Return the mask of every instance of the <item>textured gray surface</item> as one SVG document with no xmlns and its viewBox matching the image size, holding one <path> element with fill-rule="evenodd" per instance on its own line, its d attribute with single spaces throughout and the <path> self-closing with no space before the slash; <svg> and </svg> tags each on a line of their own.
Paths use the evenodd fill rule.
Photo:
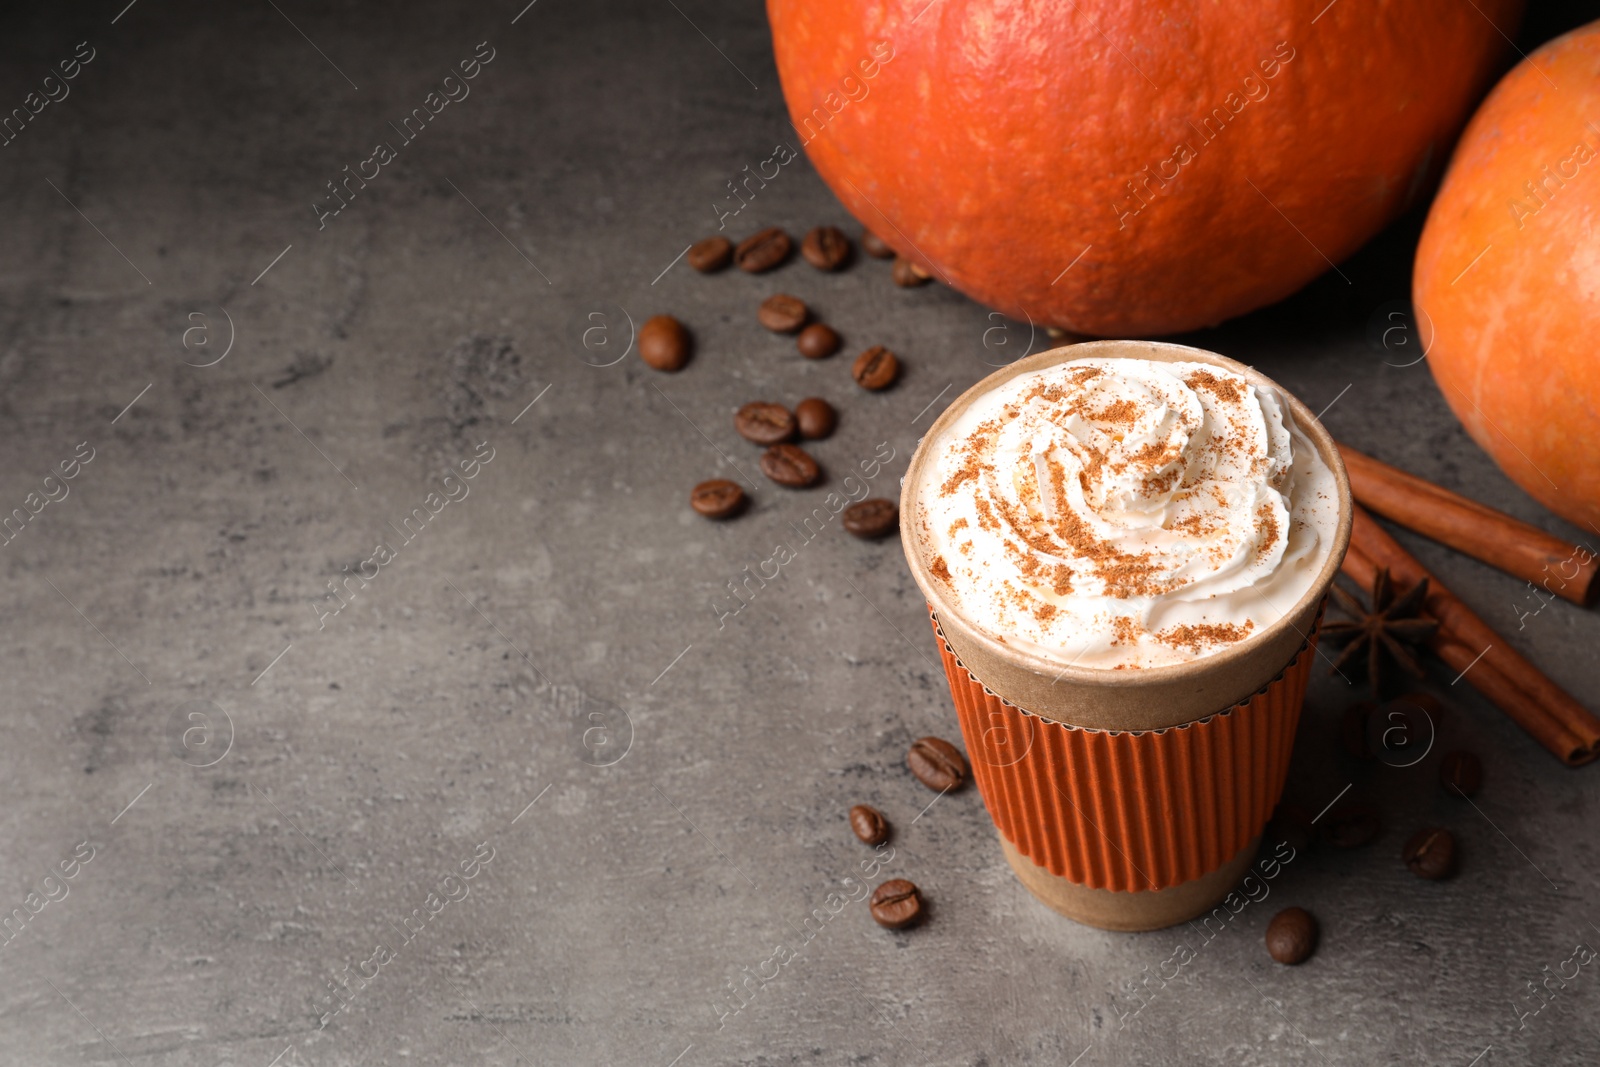
<svg viewBox="0 0 1600 1067">
<path fill-rule="evenodd" d="M 1540 1014 L 1518 1018 L 1526 986 L 1599 937 L 1594 770 L 1568 771 L 1440 668 L 1433 685 L 1456 704 L 1444 739 L 1484 753 L 1489 779 L 1474 808 L 1437 790 L 1436 755 L 1409 771 L 1350 761 L 1335 740 L 1347 689 L 1318 672 L 1288 792 L 1315 810 L 1344 789 L 1383 808 L 1388 829 L 1368 850 L 1300 858 L 1208 945 L 1184 930 L 1133 936 L 1083 929 L 1045 912 L 1011 878 L 974 790 L 930 801 L 901 762 L 912 737 L 957 732 L 919 600 L 897 548 L 826 531 L 723 628 L 710 605 L 823 497 L 759 484 L 751 513 L 727 526 L 696 520 L 683 504 L 693 482 L 756 468 L 728 415 L 743 400 L 827 395 L 842 409 L 839 435 L 816 448 L 834 483 L 884 441 L 896 455 L 876 484 L 890 491 L 931 414 L 1028 337 L 938 286 L 900 292 L 875 260 L 827 277 L 797 261 L 769 278 L 696 276 L 672 258 L 714 226 L 726 179 L 768 157 L 786 129 L 760 11 L 750 5 L 541 2 L 512 24 L 520 4 L 316 10 L 304 4 L 213 6 L 118 0 L 77 18 L 11 16 L 0 86 L 10 107 L 86 38 L 97 56 L 0 158 L 7 219 L 0 283 L 0 506 L 17 507 L 81 441 L 95 450 L 76 480 L 3 550 L 7 743 L 0 758 L 0 892 L 14 909 L 83 841 L 94 855 L 0 952 L 0 1061 L 6 1064 L 711 1063 L 1062 1064 L 1583 1063 L 1600 1056 L 1600 971 L 1585 966 Z M 1422 366 L 1368 343 L 1368 326 L 1405 293 L 1414 218 L 1286 305 L 1191 339 L 1259 366 L 1302 396 L 1344 440 L 1545 527 L 1565 529 L 1506 481 L 1455 425 Z M 844 810 L 863 799 L 880 805 L 898 827 L 888 871 L 917 880 L 933 903 L 925 928 L 889 935 L 850 902 L 740 1012 L 718 1019 L 728 984 L 760 969 L 869 855 L 847 832 Z M 1406 540 L 1490 622 L 1576 693 L 1593 696 L 1600 620 L 1558 601 L 1517 627 L 1522 584 L 1435 546 Z M 883 396 L 856 391 L 844 357 L 809 364 L 753 323 L 754 304 L 779 287 L 805 297 L 846 335 L 847 353 L 882 342 L 905 356 L 905 379 Z M 309 205 L 485 39 L 497 55 L 455 102 L 320 233 Z M 494 459 L 343 611 L 318 623 L 315 601 L 483 442 Z M 793 162 L 730 224 L 734 232 L 848 221 L 804 161 Z M 692 325 L 698 357 L 676 377 L 613 359 L 633 322 L 665 310 Z M 1409 829 L 1436 821 L 1458 831 L 1466 861 L 1453 882 L 1419 883 L 1396 859 Z M 1261 949 L 1267 918 L 1292 901 L 1322 917 L 1323 947 L 1306 967 L 1278 968 Z M 328 982 L 384 943 L 398 952 L 324 1029 Z M 400 924 L 484 841 L 494 857 L 426 923 Z M 1126 986 L 1157 970 L 1186 939 L 1199 956 L 1142 1007 Z"/>
</svg>

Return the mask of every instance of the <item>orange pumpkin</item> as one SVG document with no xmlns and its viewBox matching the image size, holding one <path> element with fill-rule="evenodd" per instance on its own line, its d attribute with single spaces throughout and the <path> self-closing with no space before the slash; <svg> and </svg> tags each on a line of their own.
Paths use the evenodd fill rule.
<svg viewBox="0 0 1600 1067">
<path fill-rule="evenodd" d="M 1017 317 L 1096 335 L 1162 334 L 1208 325 L 1281 299 L 1351 253 L 1423 191 L 1490 75 L 1520 14 L 1521 0 L 1257 0 L 1239 4 L 1208 0 L 1040 0 L 1027 4 L 987 0 L 767 0 L 776 60 L 792 122 L 816 169 L 853 214 L 902 254 L 975 299 Z"/>
<path fill-rule="evenodd" d="M 1464 133 L 1424 229 L 1415 264 L 1413 295 L 1428 362 L 1444 396 L 1473 439 L 1529 494 L 1572 522 L 1600 531 L 1600 357 L 1595 350 L 1600 308 L 1600 21 L 1546 44 L 1517 67 L 1495 88 Z"/>
</svg>

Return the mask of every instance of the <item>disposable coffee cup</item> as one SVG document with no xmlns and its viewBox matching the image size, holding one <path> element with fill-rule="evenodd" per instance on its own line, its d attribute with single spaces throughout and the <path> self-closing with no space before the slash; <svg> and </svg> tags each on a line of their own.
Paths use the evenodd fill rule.
<svg viewBox="0 0 1600 1067">
<path fill-rule="evenodd" d="M 996 825 L 1004 854 L 1021 881 L 1044 904 L 1074 920 L 1109 930 L 1150 930 L 1181 923 L 1211 909 L 1236 885 L 1254 860 L 1260 834 L 1282 792 L 1315 647 L 1322 605 L 1348 546 L 1352 508 L 1345 471 L 1333 439 L 1304 405 L 1256 370 L 1212 352 L 1169 343 L 1097 340 L 1032 355 L 985 378 L 955 401 L 933 424 L 910 463 L 902 488 L 901 533 L 910 569 L 925 597 L 977 785 Z M 920 495 L 936 445 L 973 402 L 1016 377 L 1057 364 L 1091 358 L 1211 364 L 1283 398 L 1295 424 L 1332 474 L 1338 509 L 1330 547 L 1308 588 L 1292 603 L 1273 604 L 1278 617 L 1230 646 L 1181 662 L 1135 670 L 1082 666 L 1023 642 L 1007 641 L 969 621 L 935 576 L 917 525 L 923 513 Z"/>
</svg>

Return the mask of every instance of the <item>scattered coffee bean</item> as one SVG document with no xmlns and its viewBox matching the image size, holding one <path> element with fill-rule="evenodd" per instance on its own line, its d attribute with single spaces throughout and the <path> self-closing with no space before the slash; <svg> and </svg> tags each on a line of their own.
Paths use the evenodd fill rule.
<svg viewBox="0 0 1600 1067">
<path fill-rule="evenodd" d="M 869 498 L 846 507 L 842 514 L 842 523 L 845 530 L 855 536 L 864 539 L 873 539 L 883 537 L 898 528 L 898 507 L 894 501 L 882 498 Z"/>
<path fill-rule="evenodd" d="M 1297 855 L 1307 850 L 1312 842 L 1315 832 L 1311 812 L 1301 805 L 1280 803 L 1274 814 L 1264 836 L 1264 845 L 1275 848 L 1279 843 L 1287 843 Z"/>
<path fill-rule="evenodd" d="M 1462 750 L 1455 750 L 1446 754 L 1440 766 L 1440 782 L 1447 791 L 1459 796 L 1470 797 L 1478 792 L 1482 779 L 1482 763 L 1475 754 Z"/>
<path fill-rule="evenodd" d="M 780 265 L 787 260 L 792 251 L 793 243 L 789 235 L 781 229 L 774 227 L 759 232 L 747 238 L 738 245 L 734 257 L 739 268 L 750 273 L 764 272 Z"/>
<path fill-rule="evenodd" d="M 796 407 L 794 412 L 800 434 L 804 439 L 817 439 L 829 437 L 837 426 L 837 412 L 827 401 L 820 398 L 812 397 L 801 401 Z"/>
<path fill-rule="evenodd" d="M 849 822 L 854 833 L 862 842 L 874 846 L 886 840 L 889 834 L 889 825 L 882 813 L 872 806 L 862 804 L 853 806 L 849 813 Z"/>
<path fill-rule="evenodd" d="M 1402 852 L 1402 860 L 1410 871 L 1418 877 L 1429 880 L 1443 879 L 1454 873 L 1456 860 L 1456 849 L 1454 837 L 1448 830 L 1441 828 L 1428 828 L 1418 832 L 1407 841 Z"/>
<path fill-rule="evenodd" d="M 757 445 L 770 446 L 792 439 L 796 429 L 796 418 L 782 405 L 768 402 L 756 401 L 745 404 L 736 412 L 734 420 L 736 431 L 747 440 Z"/>
<path fill-rule="evenodd" d="M 874 391 L 885 389 L 895 381 L 899 373 L 899 362 L 894 353 L 879 344 L 868 349 L 858 356 L 852 367 L 852 375 L 857 384 L 866 389 Z"/>
<path fill-rule="evenodd" d="M 885 242 L 873 232 L 864 228 L 860 239 L 863 250 L 870 256 L 880 259 L 889 259 L 895 256 L 894 250 Z"/>
<path fill-rule="evenodd" d="M 907 762 L 912 774 L 923 784 L 929 788 L 942 792 L 959 788 L 964 782 L 968 774 L 968 765 L 961 752 L 949 742 L 937 737 L 922 737 L 913 743 L 908 753 Z"/>
<path fill-rule="evenodd" d="M 725 269 L 733 260 L 733 244 L 728 238 L 721 236 L 714 236 L 702 240 L 692 245 L 686 255 L 687 262 L 695 270 L 704 273 L 709 273 Z"/>
<path fill-rule="evenodd" d="M 779 293 L 771 296 L 762 302 L 757 313 L 758 322 L 768 330 L 779 333 L 793 333 L 801 329 L 808 317 L 808 308 L 801 300 L 791 295 Z"/>
<path fill-rule="evenodd" d="M 1381 830 L 1381 820 L 1373 809 L 1360 805 L 1354 805 L 1329 814 L 1322 830 L 1324 839 L 1337 848 L 1353 848 L 1362 846 L 1373 840 Z"/>
<path fill-rule="evenodd" d="M 896 256 L 892 271 L 892 279 L 897 286 L 904 287 L 914 287 L 926 284 L 931 278 L 930 273 L 905 257 Z"/>
<path fill-rule="evenodd" d="M 797 348 L 803 356 L 809 359 L 821 359 L 832 355 L 838 351 L 841 341 L 837 332 L 824 323 L 813 323 L 801 331 L 796 341 Z"/>
<path fill-rule="evenodd" d="M 668 315 L 657 315 L 647 320 L 640 328 L 638 338 L 640 356 L 646 364 L 657 370 L 672 372 L 682 369 L 688 359 L 691 345 L 689 333 L 682 323 Z"/>
<path fill-rule="evenodd" d="M 1366 759 L 1373 756 L 1368 739 L 1368 729 L 1370 716 L 1377 706 L 1373 700 L 1362 700 L 1352 705 L 1345 711 L 1342 722 L 1341 735 L 1344 746 L 1351 756 Z"/>
<path fill-rule="evenodd" d="M 841 230 L 831 225 L 812 229 L 803 240 L 801 250 L 803 258 L 814 267 L 820 270 L 831 271 L 837 270 L 847 263 L 851 249 L 849 240 Z"/>
<path fill-rule="evenodd" d="M 788 488 L 802 488 L 814 484 L 820 475 L 819 467 L 813 458 L 803 450 L 793 444 L 775 444 L 761 456 L 760 468 L 773 481 Z"/>
<path fill-rule="evenodd" d="M 1267 927 L 1265 938 L 1268 952 L 1276 962 L 1295 966 L 1310 957 L 1317 945 L 1319 931 L 1317 921 L 1301 907 L 1290 907 L 1276 914 Z"/>
<path fill-rule="evenodd" d="M 700 483 L 692 490 L 690 499 L 691 507 L 702 516 L 713 519 L 721 519 L 731 517 L 740 511 L 746 502 L 744 491 L 737 483 L 724 479 L 714 479 Z"/>
<path fill-rule="evenodd" d="M 892 929 L 901 929 L 911 926 L 921 918 L 923 909 L 920 893 L 914 884 L 904 879 L 890 879 L 875 889 L 870 899 L 869 907 L 874 920 L 883 926 Z"/>
</svg>

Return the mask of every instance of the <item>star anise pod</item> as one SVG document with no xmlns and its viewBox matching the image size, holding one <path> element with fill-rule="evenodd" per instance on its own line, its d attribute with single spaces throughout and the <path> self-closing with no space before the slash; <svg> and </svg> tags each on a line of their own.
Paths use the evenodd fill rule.
<svg viewBox="0 0 1600 1067">
<path fill-rule="evenodd" d="M 1368 677 L 1375 697 L 1380 695 L 1387 661 L 1392 661 L 1417 678 L 1424 677 L 1424 671 L 1416 656 L 1416 647 L 1433 635 L 1439 626 L 1436 620 L 1419 617 L 1429 589 L 1426 577 L 1400 594 L 1396 589 L 1387 568 L 1381 568 L 1375 574 L 1368 607 L 1336 584 L 1329 589 L 1335 606 L 1352 621 L 1327 623 L 1322 628 L 1322 637 L 1345 647 L 1333 665 L 1335 671 L 1356 661 L 1362 652 L 1366 652 Z"/>
</svg>

